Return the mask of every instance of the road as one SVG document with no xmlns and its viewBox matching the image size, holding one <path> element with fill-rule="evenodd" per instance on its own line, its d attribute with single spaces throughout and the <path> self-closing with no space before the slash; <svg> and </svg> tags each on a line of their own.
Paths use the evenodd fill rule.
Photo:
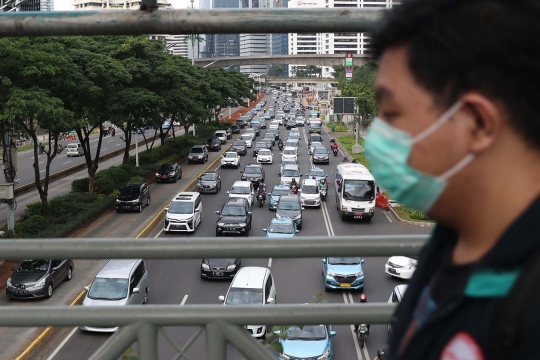
<svg viewBox="0 0 540 360">
<path fill-rule="evenodd" d="M 203 281 L 199 275 L 200 259 L 187 260 L 148 260 L 151 290 L 149 300 L 150 304 L 219 304 L 218 296 L 226 293 L 230 282 Z M 242 266 L 262 266 L 270 268 L 275 278 L 279 303 L 304 303 L 312 301 L 314 297 L 321 294 L 331 303 L 343 303 L 358 302 L 359 292 L 339 291 L 324 294 L 324 285 L 321 273 L 321 258 L 312 259 L 242 259 Z M 377 209 L 376 215 L 371 223 L 345 222 L 341 221 L 336 210 L 333 189 L 330 188 L 329 198 L 321 209 L 306 209 L 303 215 L 305 224 L 298 236 L 305 237 L 325 234 L 329 236 L 350 235 L 425 234 L 430 230 L 402 224 L 388 216 L 381 210 Z M 335 326 L 338 334 L 334 339 L 335 359 L 344 360 L 366 360 L 374 357 L 378 348 L 384 344 L 386 336 L 386 325 L 373 325 L 365 350 L 360 350 L 350 326 Z M 163 238 L 178 236 L 214 236 L 217 217 L 214 211 L 219 210 L 227 198 L 226 190 L 240 177 L 239 171 L 232 169 L 220 169 L 223 185 L 222 190 L 216 195 L 203 195 L 203 226 L 199 227 L 194 235 L 171 235 L 163 233 L 157 228 L 152 236 Z M 384 264 L 388 258 L 367 258 L 364 264 L 364 270 L 366 282 L 365 292 L 370 302 L 386 302 L 393 288 L 402 282 L 389 277 L 384 272 Z M 77 358 L 86 359 L 107 340 L 108 335 L 87 333 L 74 329 L 64 334 L 71 336 L 61 347 L 57 347 L 57 351 L 53 359 L 60 360 Z M 253 209 L 253 225 L 251 236 L 263 235 L 262 230 L 275 215 L 265 207 Z M 197 329 L 187 327 L 166 328 L 168 336 L 179 346 L 184 345 Z M 265 166 L 267 188 L 270 189 L 279 183 L 278 170 L 280 159 L 277 148 L 273 150 L 275 157 L 274 164 Z M 190 347 L 186 354 L 195 359 L 205 359 L 205 339 L 201 335 Z M 306 173 L 311 166 L 304 137 L 301 141 L 299 160 L 302 173 Z M 165 359 L 173 358 L 176 353 L 173 347 L 160 335 L 160 358 Z M 330 165 L 322 165 L 332 180 L 336 165 L 343 157 L 331 157 Z M 234 349 L 230 349 L 230 359 L 241 359 Z M 251 161 L 251 150 L 247 156 L 242 158 L 243 165 Z M 326 144 L 330 141 L 328 135 L 324 133 Z M 301 134 L 306 135 L 307 128 L 301 129 Z M 286 130 L 280 129 L 283 136 Z"/>
</svg>

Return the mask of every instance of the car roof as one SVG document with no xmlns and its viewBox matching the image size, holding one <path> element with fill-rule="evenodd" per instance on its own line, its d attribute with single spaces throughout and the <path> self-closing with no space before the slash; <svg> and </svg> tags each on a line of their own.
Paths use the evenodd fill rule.
<svg viewBox="0 0 540 360">
<path fill-rule="evenodd" d="M 203 171 L 205 172 L 201 173 L 201 176 L 205 174 L 218 174 L 218 171 L 214 170 L 206 170 L 208 171 Z"/>
<path fill-rule="evenodd" d="M 178 192 L 171 201 L 192 201 L 200 194 L 197 192 Z"/>
<path fill-rule="evenodd" d="M 194 145 L 193 144 L 192 149 L 195 148 L 202 148 L 205 146 L 203 145 Z"/>
<path fill-rule="evenodd" d="M 264 281 L 266 277 L 266 275 L 270 270 L 266 268 L 260 267 L 242 267 L 238 272 L 233 280 L 231 284 L 231 288 L 251 288 L 262 289 L 264 285 Z"/>
<path fill-rule="evenodd" d="M 304 179 L 303 182 L 303 184 L 308 185 L 318 185 L 318 184 L 317 180 L 313 179 Z"/>
<path fill-rule="evenodd" d="M 292 224 L 293 222 L 293 220 L 289 218 L 279 218 L 281 219 L 276 218 L 272 218 L 270 224 L 274 223 L 279 224 Z"/>
<path fill-rule="evenodd" d="M 244 206 L 249 203 L 248 202 L 246 198 L 242 197 L 230 197 L 226 202 L 224 205 L 224 206 L 228 205 L 235 206 Z"/>
<path fill-rule="evenodd" d="M 128 278 L 132 270 L 138 263 L 142 259 L 112 259 L 107 262 L 100 270 L 96 276 L 96 277 L 113 278 Z"/>
<path fill-rule="evenodd" d="M 251 182 L 249 181 L 235 181 L 232 186 L 235 187 L 233 186 L 246 187 L 251 187 Z"/>
<path fill-rule="evenodd" d="M 282 184 L 278 184 L 280 185 L 276 185 L 272 188 L 275 189 L 289 189 L 290 191 L 290 187 L 286 185 Z"/>
<path fill-rule="evenodd" d="M 134 183 L 129 183 L 124 186 L 123 188 L 137 187 L 138 189 L 142 184 L 146 184 L 143 182 L 132 182 Z"/>
<path fill-rule="evenodd" d="M 285 164 L 283 167 L 284 171 L 286 169 L 291 169 L 298 170 L 299 168 L 300 167 L 296 164 Z"/>
</svg>

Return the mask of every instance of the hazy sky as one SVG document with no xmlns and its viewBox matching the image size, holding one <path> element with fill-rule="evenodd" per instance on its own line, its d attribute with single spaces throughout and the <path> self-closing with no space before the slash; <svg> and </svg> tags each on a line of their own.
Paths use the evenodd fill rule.
<svg viewBox="0 0 540 360">
<path fill-rule="evenodd" d="M 75 10 L 72 6 L 73 0 L 54 0 L 54 7 L 55 11 L 71 10 Z M 168 0 L 172 5 L 174 8 L 179 9 L 191 7 L 191 5 L 190 0 Z M 194 8 L 198 8 L 199 0 L 195 0 L 194 4 Z"/>
</svg>

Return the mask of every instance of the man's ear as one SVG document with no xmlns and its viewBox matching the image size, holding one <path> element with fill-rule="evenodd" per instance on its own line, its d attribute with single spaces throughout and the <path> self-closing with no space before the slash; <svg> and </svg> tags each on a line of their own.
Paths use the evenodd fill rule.
<svg viewBox="0 0 540 360">
<path fill-rule="evenodd" d="M 464 104 L 464 109 L 469 120 L 466 126 L 468 127 L 467 131 L 470 137 L 470 152 L 475 154 L 483 152 L 492 145 L 502 128 L 505 120 L 505 113 L 498 103 L 482 94 L 474 92 L 464 95 L 461 99 Z"/>
</svg>

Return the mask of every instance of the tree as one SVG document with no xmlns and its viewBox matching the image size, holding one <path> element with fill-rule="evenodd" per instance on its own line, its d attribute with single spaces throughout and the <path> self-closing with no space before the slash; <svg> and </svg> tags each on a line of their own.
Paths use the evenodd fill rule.
<svg viewBox="0 0 540 360">
<path fill-rule="evenodd" d="M 269 77 L 282 77 L 283 75 L 283 69 L 281 66 L 277 65 L 272 65 L 268 71 L 267 74 Z"/>
</svg>

